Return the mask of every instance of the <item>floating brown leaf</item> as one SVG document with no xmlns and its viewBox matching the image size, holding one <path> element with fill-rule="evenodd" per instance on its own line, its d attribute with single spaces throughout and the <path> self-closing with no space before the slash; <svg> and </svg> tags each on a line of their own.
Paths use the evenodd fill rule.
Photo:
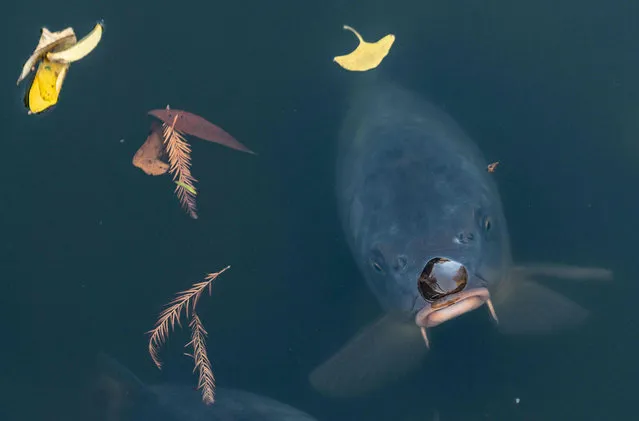
<svg viewBox="0 0 639 421">
<path fill-rule="evenodd" d="M 173 175 L 173 179 L 176 183 L 175 192 L 182 205 L 193 219 L 198 219 L 195 199 L 197 192 L 193 184 L 197 181 L 190 173 L 191 160 L 190 155 L 190 147 L 181 134 L 170 124 L 160 123 L 153 121 L 150 132 L 146 140 L 133 157 L 133 165 L 139 168 L 147 174 L 155 176 L 162 175 L 168 171 Z"/>
<path fill-rule="evenodd" d="M 174 110 L 167 107 L 163 110 L 152 110 L 148 113 L 163 121 L 161 133 L 156 122 L 152 127 L 151 132 L 144 143 L 138 150 L 133 159 L 133 165 L 143 170 L 148 175 L 161 175 L 170 172 L 176 185 L 175 192 L 182 206 L 192 218 L 197 219 L 196 197 L 198 193 L 194 185 L 197 180 L 191 175 L 191 147 L 184 137 L 187 134 L 224 145 L 228 147 L 249 153 L 254 154 L 251 150 L 247 148 L 223 130 L 197 115 L 181 110 Z M 163 159 L 168 156 L 168 165 Z"/>
<path fill-rule="evenodd" d="M 196 190 L 193 184 L 197 181 L 191 174 L 190 169 L 191 161 L 190 154 L 191 150 L 189 145 L 183 137 L 175 128 L 175 124 L 177 120 L 177 115 L 171 124 L 163 123 L 163 138 L 169 162 L 169 171 L 173 176 L 173 180 L 179 182 L 176 183 L 175 192 L 182 205 L 187 211 L 192 218 L 197 219 L 196 198 Z"/>
<path fill-rule="evenodd" d="M 154 121 L 151 126 L 151 130 L 145 142 L 138 150 L 134 156 L 132 162 L 135 167 L 139 168 L 148 175 L 156 176 L 165 174 L 169 169 L 169 165 L 163 159 L 166 155 L 162 136 L 163 136 L 162 128 L 158 122 Z"/>
<path fill-rule="evenodd" d="M 190 289 L 180 292 L 176 296 L 161 313 L 155 325 L 154 329 L 148 332 L 150 335 L 148 349 L 151 357 L 156 366 L 161 369 L 162 363 L 159 357 L 159 349 L 166 341 L 171 330 L 175 329 L 175 324 L 181 325 L 180 320 L 183 309 L 187 319 L 191 317 L 189 325 L 191 332 L 191 341 L 185 346 L 192 346 L 193 354 L 187 354 L 194 358 L 195 366 L 194 371 L 199 370 L 198 389 L 202 389 L 203 402 L 211 405 L 214 401 L 215 380 L 206 349 L 206 339 L 207 333 L 195 311 L 199 299 L 203 291 L 208 287 L 210 295 L 212 283 L 218 276 L 231 267 L 227 266 L 218 272 L 208 274 L 202 282 L 195 283 Z"/>
<path fill-rule="evenodd" d="M 149 114 L 161 120 L 166 124 L 173 124 L 176 130 L 182 133 L 194 136 L 204 140 L 213 142 L 238 150 L 253 154 L 255 153 L 242 144 L 221 128 L 201 117 L 192 113 L 182 110 L 170 109 L 167 105 L 167 109 L 158 109 L 149 111 Z"/>
</svg>

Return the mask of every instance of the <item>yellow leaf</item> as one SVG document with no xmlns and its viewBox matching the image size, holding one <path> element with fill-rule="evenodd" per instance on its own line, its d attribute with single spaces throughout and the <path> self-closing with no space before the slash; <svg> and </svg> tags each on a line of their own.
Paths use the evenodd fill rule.
<svg viewBox="0 0 639 421">
<path fill-rule="evenodd" d="M 348 25 L 344 25 L 343 29 L 352 31 L 359 40 L 359 44 L 355 50 L 348 54 L 334 57 L 334 61 L 344 68 L 351 71 L 366 71 L 377 67 L 388 53 L 395 40 L 395 36 L 391 34 L 385 36 L 376 42 L 372 43 L 366 42 L 357 31 Z"/>
</svg>

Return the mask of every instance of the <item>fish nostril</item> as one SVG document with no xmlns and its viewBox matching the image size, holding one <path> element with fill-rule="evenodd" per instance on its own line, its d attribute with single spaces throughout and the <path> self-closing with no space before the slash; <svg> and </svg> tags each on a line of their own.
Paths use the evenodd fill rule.
<svg viewBox="0 0 639 421">
<path fill-rule="evenodd" d="M 462 244 L 466 244 L 470 242 L 474 241 L 475 237 L 473 233 L 466 233 L 462 232 L 457 234 L 456 239 L 458 243 Z"/>
<path fill-rule="evenodd" d="M 395 270 L 399 271 L 403 271 L 406 268 L 407 264 L 407 260 L 406 256 L 402 255 L 399 255 L 396 260 L 395 269 Z"/>
</svg>

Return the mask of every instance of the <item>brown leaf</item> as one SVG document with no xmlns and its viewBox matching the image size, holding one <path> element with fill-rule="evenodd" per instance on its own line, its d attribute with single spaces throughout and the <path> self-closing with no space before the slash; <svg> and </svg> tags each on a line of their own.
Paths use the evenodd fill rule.
<svg viewBox="0 0 639 421">
<path fill-rule="evenodd" d="M 165 174 L 169 170 L 169 166 L 163 159 L 165 152 L 162 136 L 162 130 L 160 124 L 154 121 L 151 126 L 151 130 L 145 142 L 140 147 L 134 156 L 132 162 L 135 167 L 139 168 L 148 175 L 156 176 Z"/>
<path fill-rule="evenodd" d="M 178 117 L 175 123 L 175 129 L 182 133 L 194 136 L 201 139 L 217 143 L 233 149 L 253 154 L 255 153 L 242 144 L 221 128 L 199 116 L 182 110 L 170 109 L 167 105 L 167 109 L 157 109 L 149 111 L 149 114 L 159 119 L 165 123 L 171 125 L 177 116 Z"/>
</svg>

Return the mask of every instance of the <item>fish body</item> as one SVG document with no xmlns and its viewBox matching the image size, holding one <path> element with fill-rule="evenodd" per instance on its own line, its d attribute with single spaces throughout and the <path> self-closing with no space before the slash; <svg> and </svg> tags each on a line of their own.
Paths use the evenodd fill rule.
<svg viewBox="0 0 639 421">
<path fill-rule="evenodd" d="M 346 240 L 363 277 L 384 311 L 381 318 L 365 328 L 334 355 L 310 374 L 310 382 L 323 394 L 340 397 L 365 394 L 414 369 L 422 361 L 430 344 L 426 330 L 479 308 L 486 308 L 503 333 L 544 333 L 579 324 L 589 314 L 581 306 L 530 279 L 550 268 L 545 274 L 572 279 L 582 276 L 608 280 L 613 275 L 605 269 L 539 265 L 513 266 L 507 223 L 497 186 L 478 147 L 450 116 L 430 102 L 397 85 L 377 79 L 362 84 L 355 90 L 339 137 L 336 188 L 338 209 Z"/>
<path fill-rule="evenodd" d="M 216 388 L 216 402 L 210 406 L 205 406 L 201 400 L 201 394 L 188 385 L 163 384 L 149 387 L 157 396 L 160 407 L 167 408 L 178 420 L 191 421 L 201 420 L 212 421 L 216 420 L 223 421 L 229 420 L 238 421 L 316 421 L 313 417 L 293 407 L 270 398 L 242 390 L 225 388 Z"/>
<path fill-rule="evenodd" d="M 341 135 L 337 167 L 337 198 L 340 217 L 349 247 L 368 285 L 386 311 L 411 316 L 431 305 L 418 293 L 417 282 L 427 262 L 434 257 L 448 258 L 464 265 L 471 275 L 465 290 L 494 287 L 507 280 L 505 275 L 511 264 L 510 246 L 505 217 L 496 185 L 492 177 L 487 176 L 485 161 L 478 148 L 449 116 L 433 105 L 396 86 L 384 85 L 359 93 L 355 99 Z"/>
<path fill-rule="evenodd" d="M 152 420 L 157 421 L 317 421 L 313 417 L 291 406 L 267 397 L 238 389 L 216 388 L 216 399 L 214 404 L 206 405 L 202 402 L 201 395 L 193 386 L 168 383 L 146 386 L 134 374 L 107 355 L 101 353 L 99 357 L 100 375 L 96 390 L 106 397 L 99 400 L 107 405 L 99 411 L 104 416 L 99 420 L 144 421 Z"/>
</svg>

